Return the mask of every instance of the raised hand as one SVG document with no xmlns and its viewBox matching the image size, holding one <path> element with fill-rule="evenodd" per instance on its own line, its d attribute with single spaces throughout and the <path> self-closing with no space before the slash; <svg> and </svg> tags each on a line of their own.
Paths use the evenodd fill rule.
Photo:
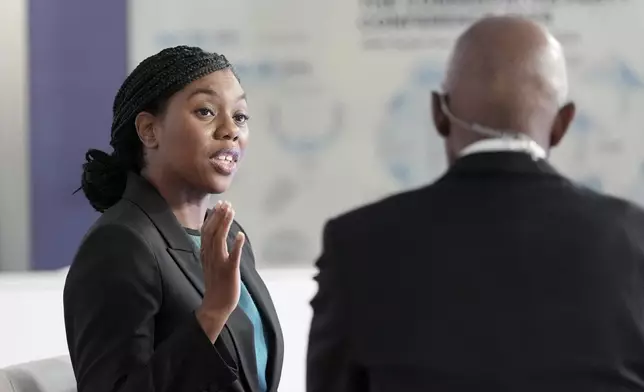
<svg viewBox="0 0 644 392">
<path fill-rule="evenodd" d="M 214 342 L 230 314 L 238 304 L 240 293 L 240 272 L 239 268 L 242 248 L 245 241 L 244 233 L 239 232 L 236 237 L 233 249 L 229 252 L 226 240 L 234 218 L 234 211 L 230 203 L 219 201 L 204 224 L 201 235 L 201 259 L 204 275 L 205 290 L 202 304 L 197 312 L 197 316 L 203 329 Z"/>
</svg>

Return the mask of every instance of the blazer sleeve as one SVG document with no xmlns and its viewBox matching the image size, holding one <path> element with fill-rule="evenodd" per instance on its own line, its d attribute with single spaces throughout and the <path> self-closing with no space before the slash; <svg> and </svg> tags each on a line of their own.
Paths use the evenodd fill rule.
<svg viewBox="0 0 644 392">
<path fill-rule="evenodd" d="M 345 304 L 341 301 L 344 295 L 343 282 L 345 278 L 339 268 L 340 264 L 351 260 L 342 260 L 333 225 L 334 221 L 330 221 L 325 226 L 323 233 L 323 246 L 322 253 L 317 262 L 318 273 L 315 279 L 318 284 L 318 290 L 311 302 L 313 316 L 310 329 L 307 356 L 307 371 L 306 378 L 307 392 L 355 392 L 362 391 L 358 376 L 351 363 L 348 342 L 349 319 L 345 317 L 346 313 Z"/>
<path fill-rule="evenodd" d="M 141 235 L 123 225 L 99 226 L 85 238 L 68 273 L 63 296 L 65 323 L 70 354 L 78 385 L 78 392 L 156 392 L 217 390 L 230 384 L 236 379 L 236 364 L 225 350 L 217 350 L 201 328 L 194 314 L 177 327 L 176 331 L 155 347 L 155 317 L 161 306 L 163 296 L 160 271 L 154 254 Z"/>
</svg>

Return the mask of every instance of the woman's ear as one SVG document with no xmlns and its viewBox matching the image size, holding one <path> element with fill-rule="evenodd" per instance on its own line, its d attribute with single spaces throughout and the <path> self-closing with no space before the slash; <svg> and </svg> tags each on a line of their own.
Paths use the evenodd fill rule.
<svg viewBox="0 0 644 392">
<path fill-rule="evenodd" d="M 158 142 L 156 132 L 156 126 L 157 118 L 153 115 L 147 112 L 140 112 L 135 119 L 135 125 L 138 136 L 142 143 L 146 148 L 153 149 L 158 146 Z"/>
</svg>

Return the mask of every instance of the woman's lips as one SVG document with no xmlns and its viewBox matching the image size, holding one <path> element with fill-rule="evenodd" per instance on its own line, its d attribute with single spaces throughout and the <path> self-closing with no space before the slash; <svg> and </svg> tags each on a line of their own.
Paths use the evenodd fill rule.
<svg viewBox="0 0 644 392">
<path fill-rule="evenodd" d="M 240 152 L 238 149 L 230 148 L 221 149 L 214 153 L 210 159 L 211 164 L 218 173 L 224 175 L 230 175 L 234 173 L 236 169 L 238 160 L 240 156 Z"/>
</svg>

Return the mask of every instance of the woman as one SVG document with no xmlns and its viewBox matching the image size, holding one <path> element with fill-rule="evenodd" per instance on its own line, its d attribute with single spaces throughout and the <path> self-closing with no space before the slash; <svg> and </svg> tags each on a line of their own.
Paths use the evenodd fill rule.
<svg viewBox="0 0 644 392">
<path fill-rule="evenodd" d="M 224 56 L 191 47 L 182 46 L 164 50 L 144 60 L 126 79 L 115 98 L 110 143 L 114 151 L 109 155 L 96 149 L 87 152 L 81 186 L 91 205 L 102 214 L 83 240 L 69 271 L 64 292 L 64 305 L 67 339 L 79 392 L 210 391 L 277 392 L 283 359 L 283 340 L 276 313 L 269 294 L 256 270 L 252 249 L 241 227 L 233 220 L 234 212 L 229 203 L 219 203 L 206 219 L 209 194 L 227 191 L 248 141 L 248 110 L 244 92 L 230 64 Z"/>
</svg>

